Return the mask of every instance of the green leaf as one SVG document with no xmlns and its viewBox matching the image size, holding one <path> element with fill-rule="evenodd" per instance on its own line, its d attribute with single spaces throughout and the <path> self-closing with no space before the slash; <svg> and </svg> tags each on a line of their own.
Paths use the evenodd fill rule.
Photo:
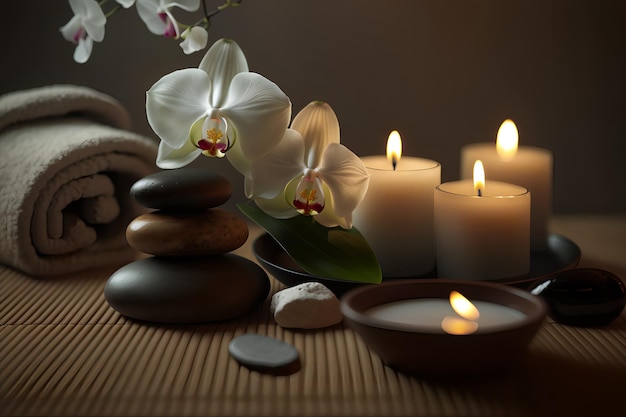
<svg viewBox="0 0 626 417">
<path fill-rule="evenodd" d="M 237 204 L 238 209 L 249 218 L 268 232 L 300 267 L 310 274 L 325 278 L 354 282 L 373 283 L 379 283 L 383 280 L 380 266 L 371 248 L 366 240 L 356 228 L 347 230 L 340 227 L 330 228 L 325 227 L 316 222 L 310 217 L 301 215 L 287 219 L 277 219 L 267 214 L 258 208 L 254 202 L 250 201 L 245 204 Z"/>
</svg>

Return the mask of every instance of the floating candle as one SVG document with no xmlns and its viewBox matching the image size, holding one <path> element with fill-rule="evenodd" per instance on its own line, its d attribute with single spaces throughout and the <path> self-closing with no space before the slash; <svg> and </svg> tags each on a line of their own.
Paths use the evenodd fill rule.
<svg viewBox="0 0 626 417">
<path fill-rule="evenodd" d="M 459 317 L 448 300 L 443 298 L 419 298 L 417 299 L 408 299 L 382 304 L 372 307 L 365 311 L 366 315 L 382 320 L 414 326 L 417 331 L 440 333 L 449 332 L 442 328 L 442 322 L 451 318 Z M 510 307 L 486 301 L 472 301 L 481 315 L 475 320 L 463 325 L 473 327 L 470 323 L 475 323 L 476 331 L 487 332 L 494 331 L 502 328 L 509 327 L 512 323 L 520 322 L 527 317 L 524 313 Z"/>
</svg>

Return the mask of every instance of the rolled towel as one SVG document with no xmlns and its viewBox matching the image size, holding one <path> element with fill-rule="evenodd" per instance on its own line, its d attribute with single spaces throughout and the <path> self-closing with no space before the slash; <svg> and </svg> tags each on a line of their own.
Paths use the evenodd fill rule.
<svg viewBox="0 0 626 417">
<path fill-rule="evenodd" d="M 114 98 L 86 87 L 71 85 L 52 85 L 43 87 L 13 92 L 0 96 L 0 262 L 33 276 L 51 276 L 88 269 L 126 263 L 136 258 L 137 254 L 126 242 L 125 231 L 130 220 L 146 211 L 130 199 L 129 189 L 135 181 L 158 170 L 155 163 L 157 148 L 156 141 L 130 131 L 130 117 L 125 108 Z"/>
</svg>

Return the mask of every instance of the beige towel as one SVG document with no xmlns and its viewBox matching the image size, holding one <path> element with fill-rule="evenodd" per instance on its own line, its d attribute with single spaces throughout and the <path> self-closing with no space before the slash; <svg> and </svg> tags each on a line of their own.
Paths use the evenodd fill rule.
<svg viewBox="0 0 626 417">
<path fill-rule="evenodd" d="M 130 118 L 125 108 L 112 97 L 89 88 L 71 85 L 53 85 L 44 87 L 14 92 L 0 96 L 0 262 L 34 276 L 48 276 L 129 262 L 137 255 L 125 241 L 125 230 L 128 223 L 143 211 L 129 196 L 130 186 L 141 177 L 157 171 L 155 163 L 157 144 L 155 140 L 130 132 Z"/>
</svg>

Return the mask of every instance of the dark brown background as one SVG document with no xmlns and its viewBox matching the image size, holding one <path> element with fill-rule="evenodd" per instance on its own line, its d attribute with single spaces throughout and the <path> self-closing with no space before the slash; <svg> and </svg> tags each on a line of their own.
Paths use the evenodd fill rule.
<svg viewBox="0 0 626 417">
<path fill-rule="evenodd" d="M 236 40 L 245 52 L 251 69 L 276 82 L 292 100 L 294 114 L 313 99 L 329 102 L 339 117 L 343 143 L 359 155 L 383 154 L 388 133 L 395 128 L 402 134 L 405 155 L 421 156 L 441 161 L 443 181 L 457 180 L 459 173 L 459 151 L 462 144 L 494 140 L 499 124 L 507 117 L 517 122 L 521 144 L 550 148 L 555 154 L 554 213 L 626 213 L 625 117 L 626 69 L 626 3 L 619 0 L 448 1 L 244 0 L 241 6 L 216 15 L 209 33 L 212 41 L 225 36 Z M 145 92 L 160 77 L 179 68 L 197 67 L 205 51 L 186 56 L 176 42 L 150 34 L 133 9 L 115 14 L 107 23 L 104 43 L 96 44 L 90 60 L 82 65 L 72 61 L 73 46 L 63 39 L 58 29 L 73 16 L 66 1 L 36 0 L 3 3 L 0 30 L 2 53 L 0 93 L 55 83 L 73 83 L 92 87 L 118 98 L 131 112 L 136 132 L 155 137 L 145 119 Z M 242 178 L 227 162 L 203 159 L 193 163 L 219 172 L 231 179 L 235 188 L 232 202 L 243 201 Z M 198 17 L 178 10 L 178 19 L 190 23 Z M 220 3 L 206 0 L 211 9 Z"/>
</svg>

